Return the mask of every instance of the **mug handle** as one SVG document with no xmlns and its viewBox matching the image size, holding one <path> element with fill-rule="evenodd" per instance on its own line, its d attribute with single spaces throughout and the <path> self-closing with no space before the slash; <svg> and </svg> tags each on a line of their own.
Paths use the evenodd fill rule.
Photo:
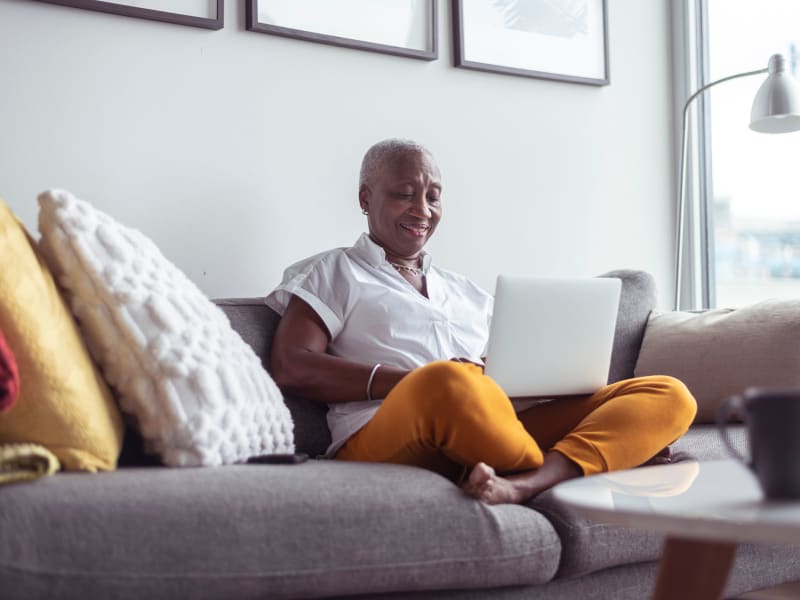
<svg viewBox="0 0 800 600">
<path fill-rule="evenodd" d="M 738 394 L 730 397 L 718 407 L 716 414 L 716 422 L 718 430 L 723 442 L 730 454 L 744 463 L 748 465 L 748 460 L 735 448 L 730 438 L 727 426 L 731 413 L 735 411 L 742 413 L 744 408 L 744 398 Z"/>
</svg>

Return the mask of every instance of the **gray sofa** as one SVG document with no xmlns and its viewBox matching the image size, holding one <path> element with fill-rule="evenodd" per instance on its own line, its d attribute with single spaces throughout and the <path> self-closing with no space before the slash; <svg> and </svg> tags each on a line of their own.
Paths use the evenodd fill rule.
<svg viewBox="0 0 800 600">
<path fill-rule="evenodd" d="M 297 465 L 241 465 L 212 468 L 167 469 L 139 452 L 135 432 L 129 432 L 119 471 L 98 474 L 62 473 L 36 482 L 0 487 L 0 599 L 210 599 L 354 597 L 432 598 L 645 599 L 652 589 L 662 537 L 584 521 L 571 514 L 546 492 L 525 506 L 486 506 L 470 498 L 444 478 L 421 469 L 402 466 L 313 460 Z M 650 275 L 635 270 L 608 273 L 624 280 L 610 381 L 632 376 L 655 295 Z M 800 578 L 800 548 L 774 545 L 741 545 L 727 588 L 730 596 Z M 278 317 L 259 299 L 218 300 L 235 328 L 266 362 Z M 297 450 L 317 457 L 329 442 L 324 407 L 302 398 L 285 398 L 294 417 Z M 673 447 L 677 458 L 715 459 L 725 455 L 713 426 L 696 425 Z"/>
</svg>

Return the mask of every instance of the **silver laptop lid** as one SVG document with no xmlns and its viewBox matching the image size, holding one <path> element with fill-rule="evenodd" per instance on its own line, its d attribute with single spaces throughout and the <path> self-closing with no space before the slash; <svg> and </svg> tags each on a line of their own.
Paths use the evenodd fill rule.
<svg viewBox="0 0 800 600">
<path fill-rule="evenodd" d="M 494 309 L 488 342 L 485 372 L 497 382 L 510 397 L 531 396 L 551 396 L 592 393 L 606 384 L 608 375 L 622 281 L 616 278 L 546 278 L 500 275 L 497 280 Z"/>
</svg>

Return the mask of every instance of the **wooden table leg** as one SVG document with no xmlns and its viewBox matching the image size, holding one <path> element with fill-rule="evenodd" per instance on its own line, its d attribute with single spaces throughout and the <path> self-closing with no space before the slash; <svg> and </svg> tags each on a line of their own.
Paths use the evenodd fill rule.
<svg viewBox="0 0 800 600">
<path fill-rule="evenodd" d="M 721 596 L 734 558 L 736 547 L 736 543 L 701 541 L 703 540 L 668 537 L 663 546 L 653 599 L 658 600 L 718 600 Z"/>
</svg>

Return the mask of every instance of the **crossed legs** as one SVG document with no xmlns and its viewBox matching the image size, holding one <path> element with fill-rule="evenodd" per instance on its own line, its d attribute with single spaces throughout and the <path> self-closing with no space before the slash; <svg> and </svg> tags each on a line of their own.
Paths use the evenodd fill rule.
<svg viewBox="0 0 800 600">
<path fill-rule="evenodd" d="M 581 475 L 633 467 L 645 462 L 688 430 L 696 409 L 695 401 L 684 385 L 672 377 L 656 376 L 626 380 L 605 387 L 590 396 L 567 397 L 534 406 L 518 414 L 503 391 L 475 365 L 441 360 L 418 369 L 401 380 L 387 397 L 371 420 L 339 450 L 336 459 L 400 463 L 425 467 L 457 481 L 465 467 L 470 473 L 462 487 L 469 494 L 487 503 L 522 502 L 563 480 Z"/>
</svg>

